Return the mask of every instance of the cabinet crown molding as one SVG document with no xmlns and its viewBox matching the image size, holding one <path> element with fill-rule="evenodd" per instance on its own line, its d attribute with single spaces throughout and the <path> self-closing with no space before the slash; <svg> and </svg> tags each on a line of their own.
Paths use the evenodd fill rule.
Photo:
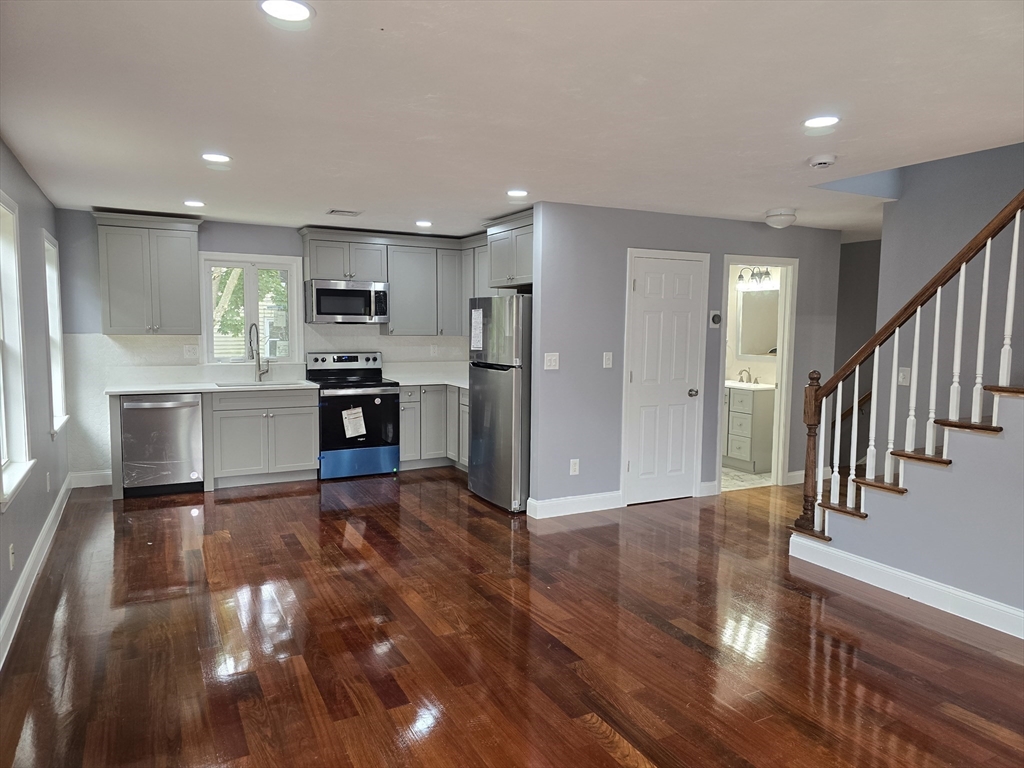
<svg viewBox="0 0 1024 768">
<path fill-rule="evenodd" d="M 196 217 L 153 215 L 142 214 L 93 211 L 92 213 L 99 226 L 134 227 L 152 229 L 161 229 L 196 232 L 204 219 Z"/>
<path fill-rule="evenodd" d="M 533 208 L 526 211 L 522 211 L 487 222 L 487 234 L 488 236 L 505 232 L 533 224 Z"/>
<path fill-rule="evenodd" d="M 311 240 L 335 242 L 373 244 L 382 245 L 443 248 L 459 250 L 474 246 L 482 238 L 480 233 L 460 238 L 456 237 L 380 232 L 365 230 L 342 229 L 308 226 L 304 226 L 297 231 L 306 243 Z"/>
</svg>

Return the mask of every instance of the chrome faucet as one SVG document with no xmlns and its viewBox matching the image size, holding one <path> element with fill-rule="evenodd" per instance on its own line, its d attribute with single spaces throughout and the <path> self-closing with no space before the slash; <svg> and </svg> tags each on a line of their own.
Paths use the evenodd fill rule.
<svg viewBox="0 0 1024 768">
<path fill-rule="evenodd" d="M 751 383 L 751 375 L 749 367 L 741 370 L 738 374 L 738 381 L 745 383 Z M 746 379 L 744 379 L 744 374 L 746 374 Z"/>
<path fill-rule="evenodd" d="M 255 360 L 255 381 L 262 382 L 263 378 L 269 371 L 269 361 L 261 361 L 259 331 L 258 323 L 250 323 L 248 330 L 248 342 L 250 359 Z M 254 338 L 254 330 L 255 332 L 255 341 Z"/>
</svg>

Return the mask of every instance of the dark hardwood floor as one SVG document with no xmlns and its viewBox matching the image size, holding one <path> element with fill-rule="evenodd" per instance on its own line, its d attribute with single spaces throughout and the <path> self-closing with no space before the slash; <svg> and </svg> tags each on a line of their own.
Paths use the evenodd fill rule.
<svg viewBox="0 0 1024 768">
<path fill-rule="evenodd" d="M 1024 669 L 1013 662 L 789 574 L 786 527 L 800 511 L 800 488 L 759 488 L 706 499 L 661 503 L 543 521 L 507 516 L 468 494 L 463 474 L 445 468 L 348 482 L 308 483 L 112 503 L 102 489 L 75 491 L 0 678 L 0 766 L 245 766 L 356 768 L 419 766 L 582 768 L 586 766 L 1016 766 L 1024 764 Z"/>
</svg>

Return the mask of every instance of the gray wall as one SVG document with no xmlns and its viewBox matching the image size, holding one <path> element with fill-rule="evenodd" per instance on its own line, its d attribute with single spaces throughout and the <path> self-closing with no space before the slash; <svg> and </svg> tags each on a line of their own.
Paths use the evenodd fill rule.
<svg viewBox="0 0 1024 768">
<path fill-rule="evenodd" d="M 48 377 L 48 326 L 45 281 L 45 267 L 42 232 L 44 228 L 56 237 L 55 209 L 4 142 L 0 139 L 0 188 L 18 205 L 19 249 L 23 327 L 25 340 L 24 361 L 26 378 L 30 452 L 37 462 L 25 484 L 0 517 L 0 550 L 5 554 L 0 572 L 0 613 L 7 607 L 12 592 L 68 473 L 67 450 L 67 428 L 51 440 Z M 8 571 L 6 553 L 13 542 L 16 555 L 16 568 Z M 51 477 L 51 491 L 46 490 L 46 473 Z M 64 258 L 64 245 L 60 243 L 60 259 Z"/>
<path fill-rule="evenodd" d="M 839 284 L 837 302 L 837 321 L 834 368 L 841 366 L 872 336 L 876 329 L 875 321 L 878 301 L 881 240 L 874 240 L 841 245 Z"/>
<path fill-rule="evenodd" d="M 773 231 L 766 224 L 544 202 L 535 205 L 534 300 L 534 352 L 532 422 L 531 497 L 541 500 L 619 490 L 626 292 L 627 248 L 644 248 L 711 253 L 709 309 L 720 309 L 725 253 L 800 259 L 792 409 L 791 470 L 803 469 L 802 388 L 810 369 L 829 370 L 833 363 L 836 326 L 835 312 L 840 260 L 840 232 L 796 227 Z M 703 481 L 715 480 L 719 403 L 722 386 L 720 329 L 708 330 L 704 382 Z M 541 363 L 543 352 L 560 352 L 560 371 L 543 371 Z M 614 368 L 601 368 L 601 352 L 614 352 Z M 568 476 L 569 458 L 580 458 L 580 475 Z"/>
<path fill-rule="evenodd" d="M 92 212 L 60 209 L 56 212 L 57 230 L 54 234 L 60 242 L 62 294 L 64 302 L 64 332 L 73 334 L 101 333 L 101 296 L 99 282 L 99 261 L 97 225 Z M 294 256 L 302 256 L 302 240 L 296 229 L 280 227 L 210 221 L 204 221 L 200 226 L 198 236 L 199 251 Z"/>
</svg>

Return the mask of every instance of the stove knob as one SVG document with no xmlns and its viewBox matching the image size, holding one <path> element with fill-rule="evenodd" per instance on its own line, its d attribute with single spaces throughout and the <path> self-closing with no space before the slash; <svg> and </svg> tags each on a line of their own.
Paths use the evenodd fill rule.
<svg viewBox="0 0 1024 768">
<path fill-rule="evenodd" d="M 375 356 L 372 358 L 373 362 L 377 362 L 378 358 Z"/>
<path fill-rule="evenodd" d="M 365 362 L 369 363 L 370 361 L 370 357 L 365 357 Z"/>
</svg>

